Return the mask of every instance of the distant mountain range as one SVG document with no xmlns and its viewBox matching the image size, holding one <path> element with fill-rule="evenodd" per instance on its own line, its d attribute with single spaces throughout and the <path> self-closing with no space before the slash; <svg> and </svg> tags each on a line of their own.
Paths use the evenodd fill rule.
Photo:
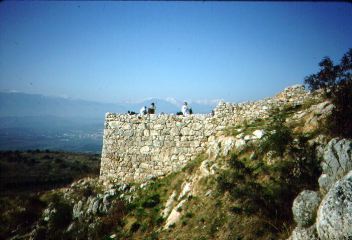
<svg viewBox="0 0 352 240">
<path fill-rule="evenodd" d="M 77 117 L 84 118 L 95 118 L 100 119 L 104 118 L 106 112 L 126 113 L 129 111 L 139 112 L 139 109 L 143 106 L 149 106 L 153 101 L 156 105 L 158 113 L 175 113 L 179 111 L 183 102 L 170 98 L 166 100 L 154 98 L 148 99 L 140 102 L 130 103 L 103 103 L 91 101 L 70 99 L 58 97 L 52 97 L 36 94 L 31 94 L 15 92 L 0 92 L 0 117 L 47 116 L 55 116 L 67 118 Z M 190 102 L 192 108 L 194 113 L 209 113 L 216 106 L 217 102 L 213 102 L 209 104 L 205 104 L 194 102 Z"/>
<path fill-rule="evenodd" d="M 101 149 L 105 112 L 127 113 L 129 111 L 139 112 L 140 107 L 149 106 L 153 101 L 156 105 L 157 113 L 175 113 L 181 110 L 182 101 L 178 101 L 172 98 L 164 99 L 151 98 L 143 101 L 131 103 L 103 103 L 91 101 L 70 99 L 59 97 L 53 97 L 36 94 L 31 94 L 16 92 L 0 92 L 0 150 L 13 150 L 42 149 L 85 152 L 100 152 Z M 192 108 L 194 113 L 210 113 L 218 102 L 214 101 L 209 104 L 204 103 L 190 102 Z"/>
</svg>

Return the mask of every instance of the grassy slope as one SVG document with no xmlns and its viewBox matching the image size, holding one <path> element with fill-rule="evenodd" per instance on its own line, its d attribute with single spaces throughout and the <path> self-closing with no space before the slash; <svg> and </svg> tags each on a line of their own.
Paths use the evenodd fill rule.
<svg viewBox="0 0 352 240">
<path fill-rule="evenodd" d="M 240 151 L 235 151 L 229 156 L 216 161 L 227 166 L 227 170 L 220 170 L 219 174 L 203 178 L 198 185 L 198 194 L 189 198 L 186 204 L 180 209 L 181 217 L 179 221 L 168 230 L 161 230 L 166 221 L 160 218 L 160 213 L 168 198 L 175 189 L 179 193 L 183 181 L 195 174 L 205 156 L 190 164 L 182 171 L 157 180 L 149 187 L 141 191 L 140 198 L 136 199 L 137 204 L 133 205 L 124 220 L 124 226 L 114 231 L 122 239 L 278 239 L 286 239 L 294 227 L 291 210 L 292 203 L 296 195 L 303 189 L 317 189 L 316 182 L 319 175 L 319 162 L 314 153 L 314 149 L 310 147 L 307 141 L 319 133 L 315 132 L 307 135 L 297 132 L 293 133 L 292 129 L 297 127 L 297 124 L 287 121 L 297 111 L 306 109 L 315 102 L 309 102 L 298 108 L 287 107 L 274 114 L 272 118 L 266 121 L 257 121 L 229 128 L 228 135 L 235 135 L 239 133 L 235 130 L 241 128 L 243 133 L 250 133 L 257 129 L 265 129 L 276 133 L 255 144 L 249 145 Z M 150 197 L 158 195 L 158 203 L 149 207 L 143 205 Z M 277 152 L 273 156 L 275 162 L 267 162 L 266 154 L 273 150 Z M 255 153 L 255 159 L 250 159 L 251 153 Z"/>
</svg>

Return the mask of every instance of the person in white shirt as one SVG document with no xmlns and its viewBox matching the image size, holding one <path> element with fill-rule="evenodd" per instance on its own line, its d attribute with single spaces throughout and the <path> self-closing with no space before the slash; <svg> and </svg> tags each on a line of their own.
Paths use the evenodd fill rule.
<svg viewBox="0 0 352 240">
<path fill-rule="evenodd" d="M 182 105 L 181 111 L 184 116 L 186 116 L 190 114 L 188 104 L 187 102 L 184 102 L 183 107 Z"/>
<path fill-rule="evenodd" d="M 146 115 L 147 113 L 147 107 L 145 106 L 141 108 L 140 111 L 140 115 Z"/>
</svg>

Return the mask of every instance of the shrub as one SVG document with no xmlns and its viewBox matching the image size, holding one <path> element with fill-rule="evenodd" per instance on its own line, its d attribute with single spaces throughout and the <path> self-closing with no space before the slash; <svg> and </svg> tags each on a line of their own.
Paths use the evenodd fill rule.
<svg viewBox="0 0 352 240">
<path fill-rule="evenodd" d="M 160 203 L 160 195 L 158 194 L 152 194 L 154 195 L 147 196 L 142 203 L 142 206 L 145 208 L 150 208 L 154 207 Z"/>
<path fill-rule="evenodd" d="M 72 207 L 62 198 L 58 195 L 54 195 L 52 199 L 53 206 L 56 210 L 52 216 L 51 220 L 52 226 L 55 229 L 63 229 L 67 227 L 70 223 L 72 218 Z"/>
<path fill-rule="evenodd" d="M 130 232 L 134 233 L 134 232 L 138 231 L 139 227 L 140 229 L 141 224 L 139 222 L 135 222 L 131 225 Z"/>
<path fill-rule="evenodd" d="M 127 213 L 126 207 L 123 201 L 116 201 L 113 206 L 108 215 L 102 217 L 101 220 L 101 227 L 100 227 L 98 235 L 104 235 L 110 233 L 112 229 L 117 227 L 119 226 L 123 226 L 123 218 Z"/>
</svg>

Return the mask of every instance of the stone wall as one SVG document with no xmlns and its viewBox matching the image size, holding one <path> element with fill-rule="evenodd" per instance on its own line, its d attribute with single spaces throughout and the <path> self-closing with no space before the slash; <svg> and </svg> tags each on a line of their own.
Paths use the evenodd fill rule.
<svg viewBox="0 0 352 240">
<path fill-rule="evenodd" d="M 290 104 L 297 105 L 302 104 L 305 99 L 311 95 L 305 91 L 303 86 L 293 86 L 285 90 L 274 97 L 258 101 L 236 104 L 220 102 L 218 106 L 214 109 L 214 115 L 192 115 L 188 117 L 172 115 L 147 115 L 143 116 L 108 113 L 106 113 L 100 175 L 101 180 L 112 180 L 123 182 L 142 181 L 152 177 L 158 176 L 182 169 L 188 162 L 207 149 L 208 139 L 211 136 L 217 136 L 223 134 L 224 129 L 229 126 L 240 123 L 246 120 L 254 120 L 258 118 L 266 119 L 273 108 L 281 107 L 285 104 Z"/>
</svg>

